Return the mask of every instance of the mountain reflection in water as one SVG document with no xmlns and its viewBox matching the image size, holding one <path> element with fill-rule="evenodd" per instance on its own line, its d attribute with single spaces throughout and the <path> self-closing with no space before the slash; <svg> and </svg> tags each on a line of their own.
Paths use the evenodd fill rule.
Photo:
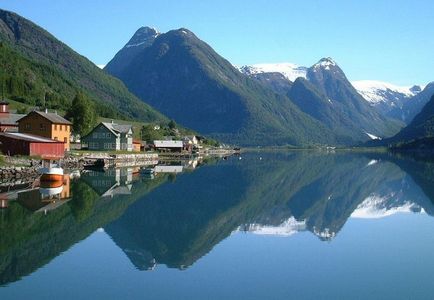
<svg viewBox="0 0 434 300">
<path fill-rule="evenodd" d="M 140 175 L 137 169 L 115 169 L 83 172 L 78 179 L 67 180 L 63 186 L 23 190 L 15 192 L 4 192 L 1 199 L 9 198 L 0 213 L 0 285 L 20 280 L 24 276 L 32 273 L 101 227 L 105 231 L 138 270 L 151 270 L 161 263 L 173 268 L 185 269 L 191 266 L 220 242 L 235 232 L 246 232 L 255 234 L 289 236 L 302 232 L 309 231 L 321 240 L 333 242 L 349 218 L 382 218 L 398 213 L 434 214 L 434 162 L 419 159 L 393 156 L 386 154 L 354 154 L 303 152 L 277 153 L 246 153 L 242 158 L 232 157 L 226 160 L 215 159 L 199 165 L 195 162 L 184 163 L 181 174 L 179 167 L 162 169 L 153 176 Z"/>
</svg>

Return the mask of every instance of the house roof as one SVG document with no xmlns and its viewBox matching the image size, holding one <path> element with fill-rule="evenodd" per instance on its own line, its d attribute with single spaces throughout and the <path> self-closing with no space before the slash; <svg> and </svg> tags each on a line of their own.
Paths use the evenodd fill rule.
<svg viewBox="0 0 434 300">
<path fill-rule="evenodd" d="M 119 136 L 120 133 L 128 133 L 131 129 L 132 131 L 132 125 L 121 125 L 113 123 L 103 122 L 101 122 L 89 132 L 86 136 L 82 137 L 83 140 L 85 140 L 91 136 L 95 129 L 102 125 L 103 126 L 106 128 L 116 136 Z"/>
<path fill-rule="evenodd" d="M 3 136 L 10 138 L 32 142 L 45 143 L 63 143 L 62 141 L 58 141 L 43 137 L 35 135 L 29 134 L 20 133 L 12 132 L 3 132 L 5 133 L 0 133 L 0 137 Z"/>
<path fill-rule="evenodd" d="M 114 123 L 101 122 L 107 128 L 114 133 L 128 133 L 131 129 L 132 131 L 132 125 L 122 125 Z"/>
<path fill-rule="evenodd" d="M 50 121 L 51 123 L 58 124 L 72 125 L 72 123 L 56 113 L 44 112 L 37 111 L 33 111 L 18 120 L 18 122 L 33 114 L 37 114 Z"/>
<path fill-rule="evenodd" d="M 17 125 L 17 121 L 25 116 L 26 115 L 20 114 L 15 114 L 9 113 L 7 114 L 0 114 L 0 125 Z"/>
</svg>

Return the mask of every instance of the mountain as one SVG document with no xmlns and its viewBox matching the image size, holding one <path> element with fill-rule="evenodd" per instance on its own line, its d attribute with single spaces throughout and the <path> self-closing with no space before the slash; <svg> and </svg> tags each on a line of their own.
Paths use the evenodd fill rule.
<svg viewBox="0 0 434 300">
<path fill-rule="evenodd" d="M 405 141 L 406 142 L 418 139 L 429 137 L 431 138 L 434 137 L 434 92 L 429 102 L 425 105 L 420 113 L 416 115 L 410 124 L 402 130 L 395 136 L 386 141 L 388 142 L 393 142 L 393 143 Z"/>
<path fill-rule="evenodd" d="M 279 73 L 283 75 L 288 81 L 294 82 L 298 77 L 306 78 L 307 68 L 305 67 L 290 63 L 279 63 L 275 64 L 257 64 L 248 66 L 248 65 L 243 66 L 239 68 L 241 72 L 249 76 L 267 73 Z"/>
<path fill-rule="evenodd" d="M 368 139 L 369 137 L 351 118 L 345 111 L 345 106 L 336 101 L 333 101 L 323 94 L 318 91 L 309 81 L 303 78 L 297 78 L 287 95 L 302 111 L 323 123 L 340 137 L 342 143 L 347 144 L 353 144 Z"/>
<path fill-rule="evenodd" d="M 368 102 L 356 91 L 336 62 L 329 58 L 323 58 L 319 62 L 308 68 L 289 63 L 273 64 L 262 64 L 240 67 L 240 71 L 278 93 L 285 94 L 304 112 L 320 121 L 335 132 L 346 144 L 369 140 L 370 138 L 385 137 L 390 136 L 398 132 L 403 125 L 402 123 L 384 116 L 377 112 L 376 108 L 370 106 Z M 280 73 L 283 78 L 277 78 L 274 73 Z M 298 83 L 292 84 L 291 80 Z"/>
<path fill-rule="evenodd" d="M 403 107 L 407 102 L 410 107 L 414 103 L 409 101 L 423 90 L 420 85 L 415 85 L 411 87 L 407 86 L 398 86 L 388 83 L 379 81 L 367 80 L 363 80 L 361 81 L 353 81 L 352 84 L 358 92 L 361 95 L 374 107 L 382 114 L 405 122 L 407 118 L 406 118 L 403 112 Z"/>
<path fill-rule="evenodd" d="M 399 86 L 384 82 L 371 80 L 363 80 L 359 81 L 352 81 L 351 83 L 358 93 L 372 106 L 382 115 L 408 123 L 422 108 L 425 103 L 429 100 L 429 97 L 421 97 L 420 101 L 410 101 L 422 91 L 422 87 L 418 85 L 410 86 L 412 87 Z M 307 79 L 307 74 L 308 68 L 291 63 L 278 63 L 274 64 L 263 64 L 245 65 L 239 68 L 240 71 L 252 78 L 256 79 L 278 93 L 285 93 L 289 90 L 285 85 L 291 86 L 292 82 L 301 77 Z M 281 77 L 274 75 L 279 73 Z M 421 104 L 412 104 L 419 102 Z"/>
<path fill-rule="evenodd" d="M 106 117 L 133 119 L 144 121 L 167 120 L 165 117 L 130 93 L 123 83 L 100 69 L 90 61 L 73 50 L 40 27 L 18 15 L 4 10 L 0 10 L 0 61 L 1 67 L 0 74 L 5 81 L 5 95 L 10 98 L 33 106 L 46 106 L 53 109 L 66 110 L 70 105 L 76 93 L 79 89 L 94 102 L 99 114 Z"/>
<path fill-rule="evenodd" d="M 118 52 L 115 56 L 105 67 L 106 71 L 111 74 L 118 74 L 122 72 L 127 67 L 140 51 L 152 45 L 156 37 L 160 34 L 155 28 L 146 27 L 142 27 L 137 30 L 133 36 L 123 48 L 122 50 Z"/>
<path fill-rule="evenodd" d="M 410 99 L 409 101 L 405 103 L 402 109 L 404 121 L 409 124 L 415 117 L 418 113 L 422 111 L 423 108 L 428 102 L 434 94 L 434 82 L 431 82 L 419 93 Z"/>
<path fill-rule="evenodd" d="M 369 104 L 356 90 L 347 78 L 342 70 L 334 60 L 330 58 L 324 58 L 307 70 L 307 78 L 309 82 L 332 102 L 336 102 L 342 104 L 342 113 L 350 119 L 354 125 L 358 127 L 369 136 L 374 136 L 381 137 L 390 136 L 396 133 L 403 125 L 401 122 L 384 117 L 373 108 Z"/>
<path fill-rule="evenodd" d="M 139 97 L 182 125 L 213 136 L 227 142 L 237 143 L 243 145 L 305 145 L 319 143 L 336 143 L 335 135 L 318 121 L 301 112 L 295 105 L 284 96 L 277 94 L 241 73 L 231 64 L 219 55 L 207 44 L 198 38 L 189 30 L 182 28 L 157 35 L 152 44 L 142 44 L 134 59 L 129 63 L 122 58 L 129 56 L 131 46 L 122 48 L 107 66 L 105 70 L 123 81 L 129 89 Z M 139 45 L 141 40 L 136 34 L 132 39 Z M 125 65 L 123 71 L 112 67 L 117 65 Z"/>
<path fill-rule="evenodd" d="M 240 72 L 256 80 L 268 88 L 279 94 L 286 95 L 291 88 L 294 81 L 298 78 L 306 78 L 307 68 L 290 63 L 279 63 L 275 64 L 264 64 L 246 65 L 239 67 L 237 67 Z"/>
<path fill-rule="evenodd" d="M 267 88 L 268 88 L 277 93 L 282 95 L 286 95 L 291 89 L 293 83 L 286 78 L 283 74 L 276 72 L 272 72 L 268 73 L 259 73 L 250 75 L 250 77 L 254 79 L 260 83 Z"/>
</svg>

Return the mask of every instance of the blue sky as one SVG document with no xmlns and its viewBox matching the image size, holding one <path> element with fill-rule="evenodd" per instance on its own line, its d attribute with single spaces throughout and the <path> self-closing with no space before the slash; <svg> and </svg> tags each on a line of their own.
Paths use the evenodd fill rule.
<svg viewBox="0 0 434 300">
<path fill-rule="evenodd" d="M 428 0 L 362 0 L 300 0 L 294 1 L 274 0 L 221 0 L 217 1 L 197 0 L 170 1 L 166 0 L 143 1 L 137 0 L 55 0 L 0 0 L 0 8 L 14 11 L 40 25 L 77 51 L 97 64 L 106 64 L 140 26 L 153 26 L 162 32 L 185 26 L 209 44 L 220 54 L 233 63 L 239 65 L 260 63 L 292 62 L 309 67 L 322 57 L 331 56 L 336 60 L 351 80 L 374 79 L 403 85 L 424 84 L 434 80 L 434 1 Z"/>
</svg>

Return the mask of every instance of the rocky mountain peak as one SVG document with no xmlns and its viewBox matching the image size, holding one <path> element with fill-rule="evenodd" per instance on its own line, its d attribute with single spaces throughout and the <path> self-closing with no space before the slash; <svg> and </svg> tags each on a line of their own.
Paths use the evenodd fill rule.
<svg viewBox="0 0 434 300">
<path fill-rule="evenodd" d="M 336 68 L 334 67 L 338 67 L 337 63 L 330 57 L 326 57 L 319 60 L 316 64 L 312 66 L 312 69 L 317 70 L 319 69 L 324 70 L 330 70 Z"/>
<path fill-rule="evenodd" d="M 125 46 L 127 48 L 131 47 L 135 47 L 143 45 L 145 46 L 149 46 L 160 33 L 159 31 L 154 28 L 148 27 L 142 27 L 138 29 L 130 40 Z"/>
<path fill-rule="evenodd" d="M 412 86 L 409 90 L 415 94 L 417 94 L 422 91 L 422 87 L 419 85 L 416 85 Z"/>
</svg>

